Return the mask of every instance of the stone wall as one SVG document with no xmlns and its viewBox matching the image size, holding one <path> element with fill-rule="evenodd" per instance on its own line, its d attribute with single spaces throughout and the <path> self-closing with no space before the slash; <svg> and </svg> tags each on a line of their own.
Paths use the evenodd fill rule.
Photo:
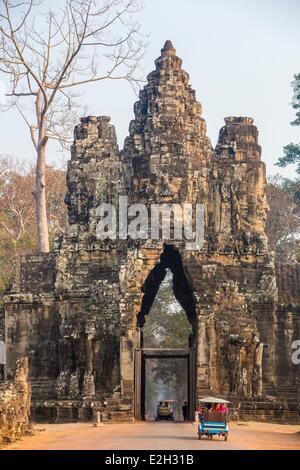
<svg viewBox="0 0 300 470">
<path fill-rule="evenodd" d="M 300 365 L 292 362 L 293 343 L 300 340 L 300 264 L 285 264 L 281 263 L 276 266 L 278 293 L 278 304 L 276 314 L 275 328 L 276 346 L 276 390 L 281 401 L 292 404 L 295 400 L 300 411 L 300 376 L 299 371 Z"/>
<path fill-rule="evenodd" d="M 0 444 L 12 442 L 27 432 L 28 432 L 30 426 L 29 421 L 31 397 L 31 388 L 28 379 L 28 362 L 27 358 L 20 358 L 17 362 L 15 374 L 13 380 L 0 383 Z"/>
</svg>

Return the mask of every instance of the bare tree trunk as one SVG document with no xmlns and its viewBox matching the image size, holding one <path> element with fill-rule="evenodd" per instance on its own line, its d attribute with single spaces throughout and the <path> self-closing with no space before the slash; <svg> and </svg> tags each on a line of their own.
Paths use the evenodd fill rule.
<svg viewBox="0 0 300 470">
<path fill-rule="evenodd" d="M 38 146 L 37 153 L 36 180 L 35 193 L 36 217 L 37 222 L 38 242 L 40 251 L 45 253 L 50 251 L 49 242 L 48 223 L 47 219 L 46 200 L 46 194 L 45 171 L 45 164 L 46 146 L 47 140 L 44 138 Z"/>
<path fill-rule="evenodd" d="M 134 86 L 139 80 L 134 76 L 145 46 L 140 38 L 139 24 L 132 20 L 132 15 L 138 12 L 141 5 L 138 0 L 109 0 L 102 2 L 91 0 L 65 0 L 61 13 L 56 16 L 56 12 L 47 7 L 45 11 L 39 11 L 39 2 L 32 0 L 13 2 L 9 0 L 2 0 L 3 8 L 0 13 L 1 24 L 0 31 L 0 53 L 1 71 L 9 75 L 10 92 L 5 95 L 11 98 L 10 106 L 16 108 L 28 126 L 36 154 L 36 181 L 34 190 L 39 251 L 49 253 L 49 246 L 46 202 L 45 161 L 47 142 L 49 138 L 63 143 L 71 130 L 70 125 L 74 118 L 75 110 L 79 105 L 72 90 L 85 84 L 110 79 L 118 80 L 123 79 L 129 81 Z M 33 108 L 27 109 L 22 103 L 23 99 L 29 99 L 32 107 L 34 100 L 36 123 L 31 122 Z M 102 54 L 105 61 L 98 70 L 98 53 Z M 91 54 L 84 53 L 84 49 L 89 49 Z M 117 38 L 111 28 L 116 28 Z M 43 26 L 38 25 L 40 18 Z"/>
</svg>

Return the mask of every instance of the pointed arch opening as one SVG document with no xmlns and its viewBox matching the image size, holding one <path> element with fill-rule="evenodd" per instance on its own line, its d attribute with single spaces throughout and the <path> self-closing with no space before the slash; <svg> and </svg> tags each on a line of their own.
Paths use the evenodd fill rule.
<svg viewBox="0 0 300 470">
<path fill-rule="evenodd" d="M 161 401 L 168 400 L 174 400 L 173 420 L 194 419 L 196 385 L 195 362 L 197 329 L 196 300 L 184 269 L 180 253 L 173 245 L 166 245 L 161 256 L 160 261 L 148 275 L 142 288 L 143 296 L 140 312 L 137 317 L 137 324 L 140 329 L 140 348 L 136 349 L 135 364 L 135 415 L 137 419 L 153 420 L 158 418 L 157 404 Z"/>
<path fill-rule="evenodd" d="M 144 294 L 140 311 L 137 317 L 137 325 L 142 328 L 148 315 L 159 290 L 161 284 L 169 270 L 172 274 L 172 287 L 174 296 L 185 312 L 188 320 L 192 326 L 193 334 L 195 334 L 197 325 L 196 306 L 196 301 L 190 284 L 187 278 L 182 262 L 181 256 L 177 249 L 172 245 L 166 245 L 160 259 L 160 261 L 148 275 L 143 285 L 142 290 Z"/>
</svg>

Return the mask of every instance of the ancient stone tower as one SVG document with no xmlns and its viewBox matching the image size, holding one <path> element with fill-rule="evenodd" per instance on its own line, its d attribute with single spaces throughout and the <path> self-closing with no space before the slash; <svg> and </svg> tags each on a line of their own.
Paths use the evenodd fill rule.
<svg viewBox="0 0 300 470">
<path fill-rule="evenodd" d="M 242 415 L 256 408 L 256 415 L 296 416 L 299 397 L 299 365 L 292 363 L 293 341 L 300 338 L 299 265 L 274 265 L 265 233 L 265 223 L 267 212 L 265 166 L 262 162 L 257 130 L 250 117 L 226 117 L 215 150 L 208 139 L 200 104 L 171 42 L 167 41 L 134 106 L 135 119 L 131 121 L 123 150 L 119 151 L 114 130 L 109 117 L 86 117 L 76 126 L 68 169 L 66 202 L 69 213 L 69 226 L 64 236 L 56 240 L 55 250 L 50 254 L 25 256 L 21 260 L 14 286 L 5 296 L 8 372 L 12 370 L 18 355 L 28 355 L 33 401 L 33 417 L 44 419 L 90 419 L 95 410 L 101 410 L 104 419 L 129 420 L 143 418 L 143 364 L 147 354 L 143 349 L 141 330 L 167 268 L 173 272 L 173 288 L 175 296 L 185 311 L 193 329 L 189 350 L 185 352 L 189 366 L 189 411 L 192 418 L 197 399 L 205 394 L 229 397 Z M 143 203 L 148 208 L 153 204 L 202 204 L 204 208 L 204 245 L 188 249 L 187 240 L 142 238 L 137 240 L 119 236 L 114 240 L 100 240 L 96 232 L 99 216 L 98 208 L 101 203 L 119 204 L 119 196 L 127 196 L 128 204 Z"/>
</svg>

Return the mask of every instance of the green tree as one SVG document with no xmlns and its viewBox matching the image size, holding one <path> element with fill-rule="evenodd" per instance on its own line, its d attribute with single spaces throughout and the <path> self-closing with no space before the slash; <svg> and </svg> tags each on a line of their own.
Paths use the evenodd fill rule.
<svg viewBox="0 0 300 470">
<path fill-rule="evenodd" d="M 278 159 L 277 165 L 281 167 L 285 167 L 292 164 L 297 164 L 296 172 L 300 175 L 300 143 L 290 143 L 283 148 L 284 153 L 282 157 Z M 293 90 L 294 92 L 292 102 L 292 106 L 296 111 L 296 115 L 295 119 L 291 123 L 291 125 L 296 126 L 300 126 L 300 74 L 295 74 L 294 79 L 292 83 Z M 286 187 L 294 192 L 295 197 L 300 199 L 300 178 L 297 178 L 296 181 L 286 180 Z"/>
</svg>

